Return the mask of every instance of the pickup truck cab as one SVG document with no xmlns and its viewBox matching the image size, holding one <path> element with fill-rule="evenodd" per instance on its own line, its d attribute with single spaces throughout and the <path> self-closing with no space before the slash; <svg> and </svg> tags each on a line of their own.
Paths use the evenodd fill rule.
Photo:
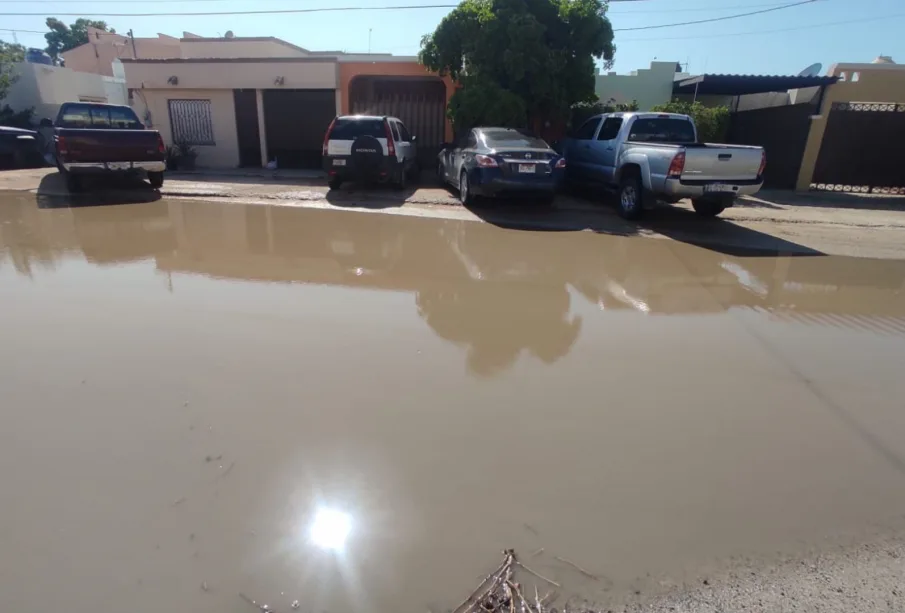
<svg viewBox="0 0 905 613">
<path fill-rule="evenodd" d="M 158 188 L 163 185 L 165 165 L 165 146 L 159 133 L 144 126 L 130 107 L 95 103 L 71 102 L 62 105 L 55 121 L 43 120 L 41 124 L 42 130 L 52 129 L 52 143 L 48 154 L 52 163 L 58 167 L 70 191 L 79 191 L 82 186 L 81 178 L 87 174 L 124 173 L 145 174 L 153 187 Z"/>
<path fill-rule="evenodd" d="M 762 187 L 766 157 L 762 147 L 699 143 L 693 119 L 686 115 L 663 113 L 613 113 L 592 117 L 579 127 L 571 137 L 565 141 L 563 149 L 566 160 L 567 181 L 601 186 L 619 191 L 619 213 L 626 218 L 637 218 L 658 200 L 674 203 L 684 198 L 691 198 L 695 212 L 704 216 L 715 216 L 734 204 L 737 196 L 754 194 Z"/>
</svg>

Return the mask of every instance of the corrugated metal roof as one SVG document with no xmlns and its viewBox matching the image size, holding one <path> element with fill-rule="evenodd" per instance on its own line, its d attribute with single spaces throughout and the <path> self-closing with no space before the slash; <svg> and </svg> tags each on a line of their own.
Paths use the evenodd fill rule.
<svg viewBox="0 0 905 613">
<path fill-rule="evenodd" d="M 674 93 L 706 95 L 726 95 L 731 96 L 771 92 L 782 92 L 795 89 L 829 85 L 838 81 L 838 77 L 832 76 L 799 76 L 765 75 L 705 74 L 676 81 L 673 88 Z"/>
</svg>

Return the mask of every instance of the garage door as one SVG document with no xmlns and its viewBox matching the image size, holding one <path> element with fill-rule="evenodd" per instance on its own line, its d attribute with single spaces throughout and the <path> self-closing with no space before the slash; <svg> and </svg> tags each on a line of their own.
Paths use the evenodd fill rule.
<svg viewBox="0 0 905 613">
<path fill-rule="evenodd" d="M 280 168 L 291 168 L 314 169 L 321 167 L 321 156 L 324 135 L 336 113 L 336 99 L 334 90 L 264 90 L 263 95 L 266 137 L 269 160 L 276 159 Z"/>
</svg>

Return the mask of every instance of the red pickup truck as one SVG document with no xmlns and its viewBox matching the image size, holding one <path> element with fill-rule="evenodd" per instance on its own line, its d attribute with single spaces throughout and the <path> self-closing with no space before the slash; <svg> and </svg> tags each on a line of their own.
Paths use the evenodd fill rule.
<svg viewBox="0 0 905 613">
<path fill-rule="evenodd" d="M 55 121 L 43 120 L 40 126 L 53 129 L 53 147 L 50 154 L 71 192 L 79 191 L 82 186 L 82 176 L 89 174 L 120 173 L 145 174 L 153 187 L 160 188 L 164 181 L 165 159 L 166 148 L 159 133 L 144 126 L 130 107 L 95 103 L 72 102 L 63 104 Z"/>
</svg>

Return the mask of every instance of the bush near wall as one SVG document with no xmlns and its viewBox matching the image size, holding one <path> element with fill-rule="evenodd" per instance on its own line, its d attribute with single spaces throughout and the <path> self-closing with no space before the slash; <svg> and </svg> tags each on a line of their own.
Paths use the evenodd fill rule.
<svg viewBox="0 0 905 613">
<path fill-rule="evenodd" d="M 570 108 L 571 111 L 569 125 L 570 131 L 579 127 L 588 119 L 593 116 L 606 113 L 639 111 L 639 106 L 637 100 L 634 100 L 630 103 L 615 103 L 615 99 L 611 98 L 605 102 L 599 100 L 592 102 L 581 102 L 573 104 Z"/>
<path fill-rule="evenodd" d="M 725 106 L 707 107 L 698 102 L 675 101 L 653 107 L 651 111 L 656 112 L 685 114 L 691 116 L 697 128 L 699 142 L 723 142 L 727 136 L 730 118 L 729 108 Z"/>
</svg>

